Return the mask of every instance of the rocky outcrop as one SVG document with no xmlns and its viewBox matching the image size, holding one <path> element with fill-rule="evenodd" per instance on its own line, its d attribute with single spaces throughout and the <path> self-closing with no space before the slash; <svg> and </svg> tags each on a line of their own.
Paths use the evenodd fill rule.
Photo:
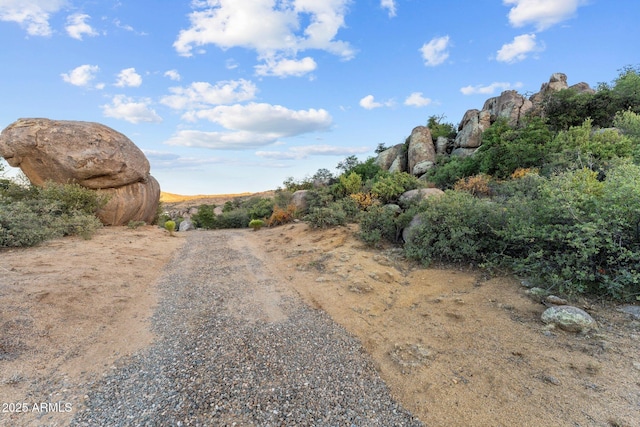
<svg viewBox="0 0 640 427">
<path fill-rule="evenodd" d="M 412 202 L 419 202 L 430 198 L 436 196 L 440 196 L 444 194 L 442 190 L 435 188 L 423 188 L 419 189 L 410 190 L 404 193 L 399 197 L 398 202 L 399 205 L 404 208 L 408 207 Z"/>
<path fill-rule="evenodd" d="M 407 154 L 408 172 L 413 175 L 420 176 L 424 174 L 427 170 L 435 165 L 436 157 L 436 152 L 430 129 L 425 126 L 418 126 L 413 129 L 409 138 L 408 150 Z"/>
<path fill-rule="evenodd" d="M 159 183 L 149 175 L 150 165 L 143 152 L 126 136 L 108 127 L 98 123 L 75 121 L 60 121 L 41 118 L 18 119 L 0 133 L 0 156 L 4 157 L 11 166 L 20 168 L 34 185 L 41 186 L 50 181 L 61 183 L 77 183 L 87 188 L 107 193 L 110 197 L 108 204 L 98 213 L 98 217 L 107 225 L 123 225 L 131 221 L 152 222 L 156 214 L 160 193 Z"/>
<path fill-rule="evenodd" d="M 540 91 L 528 98 L 513 90 L 504 91 L 499 96 L 490 98 L 486 100 L 481 110 L 473 109 L 466 111 L 458 127 L 457 135 L 453 140 L 443 137 L 438 137 L 434 144 L 428 127 L 420 126 L 413 129 L 407 144 L 400 144 L 382 152 L 377 157 L 376 162 L 381 168 L 392 172 L 401 171 L 407 171 L 416 176 L 421 177 L 431 168 L 435 165 L 436 156 L 445 156 L 449 155 L 463 157 L 472 156 L 482 144 L 482 135 L 493 123 L 502 118 L 506 119 L 511 126 L 515 127 L 521 125 L 528 114 L 541 114 L 542 106 L 549 94 L 565 89 L 572 89 L 579 93 L 594 93 L 587 83 L 582 82 L 569 87 L 567 83 L 567 76 L 562 73 L 553 73 L 547 83 L 542 84 Z"/>
<path fill-rule="evenodd" d="M 307 196 L 309 190 L 298 190 L 293 193 L 292 197 L 291 202 L 295 207 L 296 211 L 303 213 L 307 211 L 308 207 Z"/>
</svg>

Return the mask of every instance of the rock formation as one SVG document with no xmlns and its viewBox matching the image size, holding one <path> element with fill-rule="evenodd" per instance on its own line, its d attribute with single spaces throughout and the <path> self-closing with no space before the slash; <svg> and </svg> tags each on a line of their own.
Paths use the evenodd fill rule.
<svg viewBox="0 0 640 427">
<path fill-rule="evenodd" d="M 123 225 L 131 221 L 152 222 L 155 216 L 160 194 L 159 184 L 149 173 L 150 165 L 143 152 L 130 140 L 124 135 L 106 126 L 96 123 L 76 121 L 59 121 L 40 118 L 18 119 L 0 133 L 0 154 L 12 167 L 19 167 L 34 185 L 41 186 L 50 181 L 61 183 L 77 183 L 87 188 L 106 193 L 111 197 L 108 203 L 97 215 L 105 225 Z"/>
<path fill-rule="evenodd" d="M 545 99 L 552 93 L 569 88 L 579 93 L 594 93 L 587 83 L 582 82 L 569 87 L 567 83 L 567 76 L 562 73 L 553 73 L 547 83 L 542 84 L 539 92 L 528 98 L 513 90 L 504 91 L 499 96 L 490 98 L 485 101 L 481 110 L 473 109 L 466 111 L 458 126 L 456 138 L 452 140 L 439 136 L 435 142 L 431 138 L 431 134 L 428 128 L 421 126 L 414 128 L 406 144 L 400 144 L 379 153 L 376 162 L 381 168 L 391 172 L 398 171 L 405 171 L 419 177 L 435 165 L 436 155 L 441 156 L 451 155 L 463 157 L 473 155 L 482 144 L 482 135 L 493 123 L 502 118 L 506 119 L 511 126 L 515 127 L 520 125 L 527 114 L 540 114 Z"/>
</svg>

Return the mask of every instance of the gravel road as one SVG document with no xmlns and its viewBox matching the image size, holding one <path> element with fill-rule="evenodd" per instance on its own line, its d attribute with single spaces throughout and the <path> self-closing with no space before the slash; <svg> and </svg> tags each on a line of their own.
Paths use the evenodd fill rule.
<svg viewBox="0 0 640 427">
<path fill-rule="evenodd" d="M 422 426 L 420 422 L 393 400 L 360 343 L 323 312 L 309 307 L 286 287 L 275 266 L 268 264 L 268 254 L 262 253 L 247 238 L 248 230 L 190 231 L 187 241 L 159 282 L 160 301 L 153 318 L 153 327 L 158 338 L 151 347 L 127 360 L 100 381 L 93 384 L 84 405 L 71 421 L 74 426 Z"/>
</svg>

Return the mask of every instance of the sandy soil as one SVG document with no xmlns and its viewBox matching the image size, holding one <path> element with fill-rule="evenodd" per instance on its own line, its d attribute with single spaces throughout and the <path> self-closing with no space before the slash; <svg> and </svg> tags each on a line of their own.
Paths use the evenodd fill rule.
<svg viewBox="0 0 640 427">
<path fill-rule="evenodd" d="M 271 265 L 270 274 L 313 307 L 324 310 L 361 340 L 397 400 L 430 426 L 640 426 L 640 323 L 609 305 L 579 302 L 599 322 L 599 330 L 584 336 L 548 329 L 539 320 L 545 306 L 527 296 L 524 288 L 511 277 L 487 278 L 475 270 L 425 269 L 405 263 L 394 249 L 370 250 L 353 236 L 354 227 L 318 231 L 302 223 L 244 233 L 247 248 Z M 37 404 L 55 402 L 69 403 L 70 411 L 56 411 L 41 419 L 52 425 L 65 425 L 83 400 L 86 386 L 109 370 L 120 359 L 152 343 L 148 321 L 157 300 L 155 281 L 184 240 L 184 234 L 173 238 L 157 227 L 115 227 L 102 229 L 92 240 L 65 237 L 31 249 L 0 250 L 0 401 L 8 410 L 11 403 Z M 28 425 L 34 415 L 0 411 L 0 425 Z"/>
</svg>

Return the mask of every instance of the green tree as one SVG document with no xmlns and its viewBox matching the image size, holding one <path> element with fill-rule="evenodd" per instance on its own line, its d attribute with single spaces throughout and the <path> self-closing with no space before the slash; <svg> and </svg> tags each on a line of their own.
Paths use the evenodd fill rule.
<svg viewBox="0 0 640 427">
<path fill-rule="evenodd" d="M 430 129 L 433 141 L 435 142 L 438 137 L 442 136 L 448 138 L 455 138 L 457 133 L 453 124 L 444 122 L 443 121 L 445 117 L 444 115 L 438 116 L 433 115 L 428 118 L 427 127 Z"/>
</svg>

